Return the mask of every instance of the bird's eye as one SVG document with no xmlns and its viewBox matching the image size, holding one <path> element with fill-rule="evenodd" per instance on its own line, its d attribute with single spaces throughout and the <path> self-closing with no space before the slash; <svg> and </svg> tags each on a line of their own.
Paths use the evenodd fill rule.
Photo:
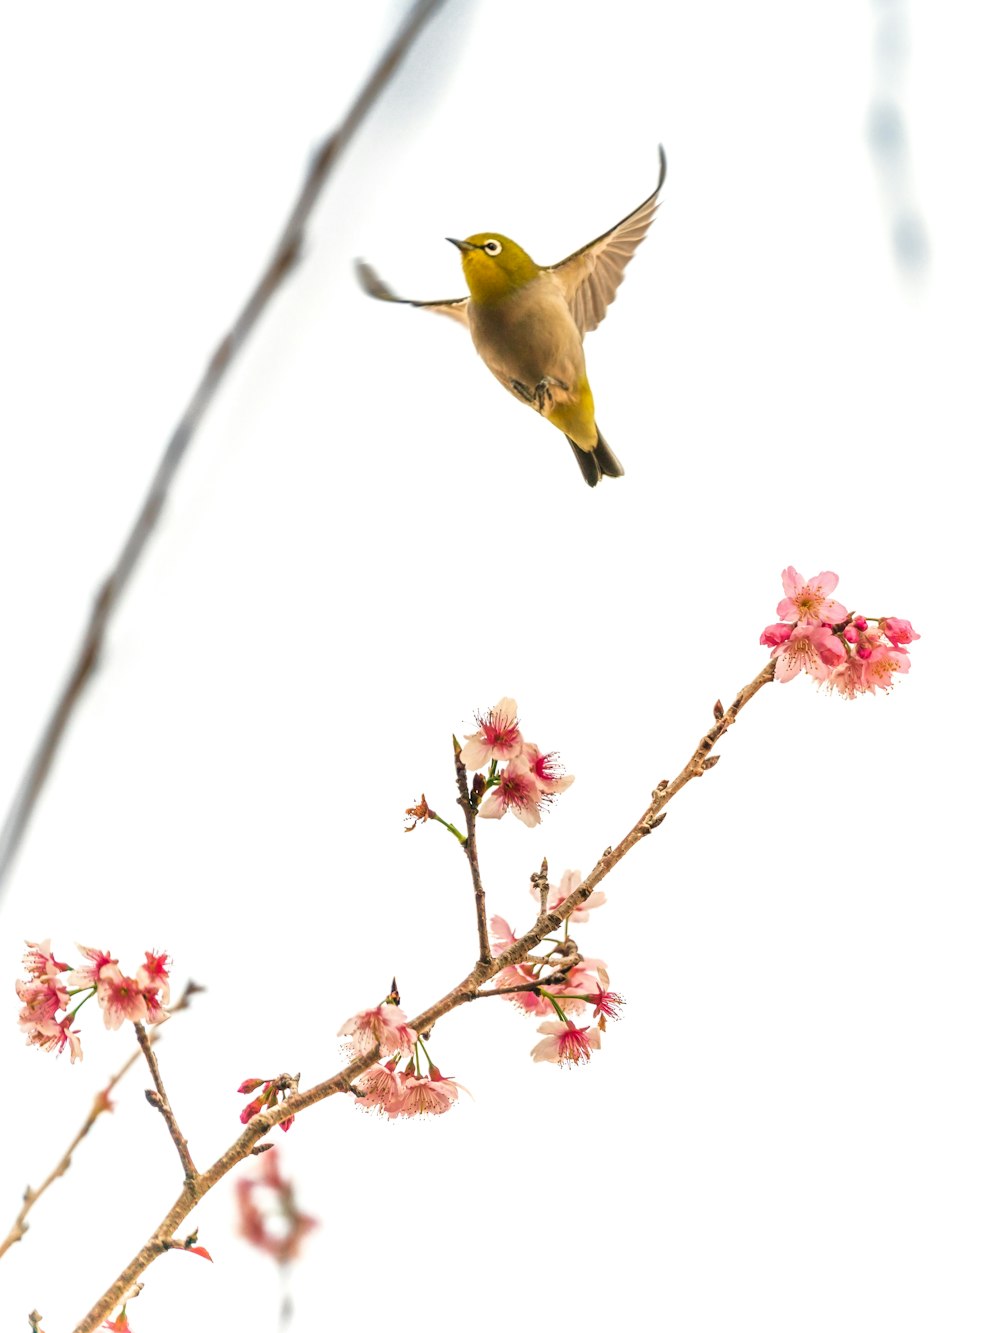
<svg viewBox="0 0 1000 1333">
<path fill-rule="evenodd" d="M 495 256 L 501 252 L 502 246 L 498 240 L 490 239 L 483 245 L 483 249 L 488 255 Z"/>
</svg>

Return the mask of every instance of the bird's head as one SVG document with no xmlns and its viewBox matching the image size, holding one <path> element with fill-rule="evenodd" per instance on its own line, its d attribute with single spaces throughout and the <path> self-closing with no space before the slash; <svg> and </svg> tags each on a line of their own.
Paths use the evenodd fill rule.
<svg viewBox="0 0 1000 1333">
<path fill-rule="evenodd" d="M 462 240 L 447 237 L 461 252 L 463 271 L 473 301 L 478 304 L 494 304 L 501 301 L 532 281 L 541 271 L 527 253 L 511 239 L 497 233 L 479 233 Z"/>
</svg>

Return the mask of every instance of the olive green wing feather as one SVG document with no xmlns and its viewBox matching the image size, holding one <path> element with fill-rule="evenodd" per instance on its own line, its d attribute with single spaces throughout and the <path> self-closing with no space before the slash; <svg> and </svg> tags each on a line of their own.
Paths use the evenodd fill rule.
<svg viewBox="0 0 1000 1333">
<path fill-rule="evenodd" d="M 398 297 L 384 282 L 370 265 L 364 261 L 358 259 L 355 263 L 356 273 L 361 286 L 368 295 L 374 298 L 395 303 L 407 304 L 452 317 L 464 325 L 468 324 L 467 308 L 468 304 L 468 297 L 436 301 L 416 301 Z"/>
<path fill-rule="evenodd" d="M 660 172 L 656 187 L 650 196 L 631 213 L 607 232 L 548 270 L 559 282 L 581 334 L 594 330 L 604 317 L 622 279 L 625 268 L 647 233 L 656 211 L 659 193 L 666 177 L 666 158 L 662 145 L 659 149 Z"/>
</svg>

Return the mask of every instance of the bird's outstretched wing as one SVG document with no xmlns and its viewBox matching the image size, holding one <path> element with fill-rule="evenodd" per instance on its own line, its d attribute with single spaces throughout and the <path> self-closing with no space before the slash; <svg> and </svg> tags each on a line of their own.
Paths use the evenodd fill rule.
<svg viewBox="0 0 1000 1333">
<path fill-rule="evenodd" d="M 660 172 L 656 188 L 646 200 L 614 227 L 549 270 L 559 283 L 581 334 L 594 330 L 604 317 L 622 279 L 625 268 L 648 231 L 656 211 L 658 195 L 666 177 L 666 158 L 662 145 L 659 149 Z"/>
<path fill-rule="evenodd" d="M 398 297 L 382 280 L 371 266 L 364 261 L 356 260 L 355 267 L 360 284 L 367 294 L 377 299 L 397 303 L 407 304 L 452 317 L 464 325 L 468 324 L 467 308 L 468 304 L 468 297 L 436 301 L 416 301 Z"/>
</svg>

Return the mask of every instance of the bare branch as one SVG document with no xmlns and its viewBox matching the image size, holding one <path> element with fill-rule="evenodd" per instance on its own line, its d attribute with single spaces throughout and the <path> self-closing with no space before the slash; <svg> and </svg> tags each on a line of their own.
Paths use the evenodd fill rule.
<svg viewBox="0 0 1000 1333">
<path fill-rule="evenodd" d="M 240 350 L 301 254 L 307 221 L 339 158 L 425 25 L 446 0 L 417 0 L 368 78 L 342 124 L 327 136 L 316 152 L 271 257 L 241 311 L 216 348 L 165 449 L 142 504 L 113 567 L 100 586 L 78 652 L 25 771 L 0 834 L 0 892 L 7 877 L 71 717 L 99 660 L 109 623 L 155 527 L 180 464 L 212 400 Z"/>
<path fill-rule="evenodd" d="M 480 963 L 488 963 L 491 956 L 487 925 L 485 894 L 479 866 L 476 836 L 477 807 L 473 804 L 469 788 L 467 770 L 462 760 L 457 741 L 453 741 L 455 752 L 456 780 L 459 792 L 458 802 L 465 817 L 467 832 L 463 845 L 469 865 L 474 889 Z"/>
<path fill-rule="evenodd" d="M 158 1062 L 152 1048 L 148 1032 L 143 1022 L 135 1022 L 134 1027 L 141 1051 L 146 1060 L 154 1081 L 155 1091 L 147 1091 L 146 1098 L 149 1103 L 162 1114 L 179 1155 L 187 1182 L 193 1181 L 197 1173 L 186 1139 L 182 1134 L 169 1102 L 158 1066 Z"/>
</svg>

